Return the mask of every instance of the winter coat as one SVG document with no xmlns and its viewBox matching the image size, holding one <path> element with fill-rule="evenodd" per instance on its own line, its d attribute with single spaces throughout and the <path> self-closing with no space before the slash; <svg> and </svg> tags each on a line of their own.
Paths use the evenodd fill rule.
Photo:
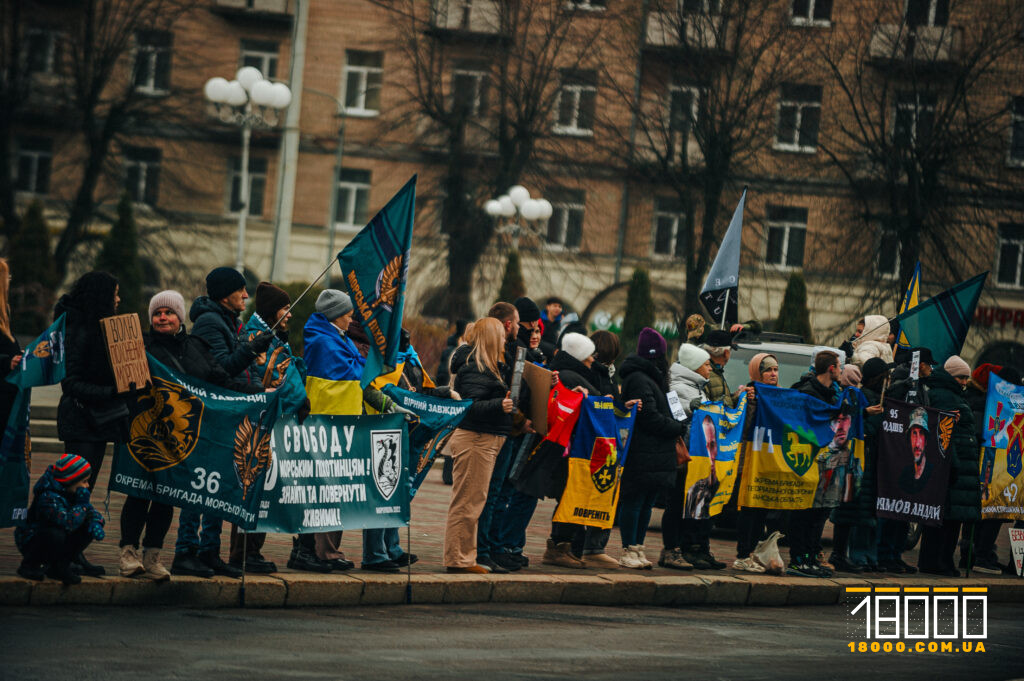
<svg viewBox="0 0 1024 681">
<path fill-rule="evenodd" d="M 241 335 L 242 326 L 237 313 L 230 310 L 206 296 L 201 296 L 194 301 L 189 313 L 193 325 L 191 333 L 205 341 L 213 357 L 231 377 L 241 376 L 246 380 L 252 383 L 260 382 L 248 370 L 256 355 L 249 342 L 243 339 Z"/>
<path fill-rule="evenodd" d="M 614 398 L 618 398 L 620 394 L 620 388 L 618 384 L 614 379 L 614 365 L 610 366 L 605 365 L 595 360 L 591 368 L 597 383 L 595 384 L 598 389 L 599 394 L 606 396 L 610 395 Z"/>
<path fill-rule="evenodd" d="M 851 361 L 859 366 L 863 366 L 868 359 L 876 357 L 890 364 L 894 361 L 892 349 L 888 342 L 890 328 L 887 317 L 880 315 L 869 315 L 865 317 L 864 334 L 854 343 L 856 347 Z"/>
<path fill-rule="evenodd" d="M 724 375 L 724 367 L 717 364 L 712 360 L 712 372 L 709 378 L 705 391 L 710 401 L 722 401 L 726 407 L 733 408 L 736 406 L 736 399 L 730 390 Z"/>
<path fill-rule="evenodd" d="M 853 501 L 841 503 L 832 514 L 832 523 L 869 528 L 876 526 L 877 470 L 878 440 L 884 414 L 873 414 L 863 413 L 864 439 L 864 468 L 859 487 Z M 863 408 L 879 404 L 880 393 L 870 388 L 862 387 L 861 391 L 866 399 Z"/>
<path fill-rule="evenodd" d="M 458 346 L 458 337 L 456 333 L 448 338 L 446 346 L 440 356 L 436 377 L 437 385 L 449 385 L 452 375 L 449 369 L 449 364 L 452 354 Z"/>
<path fill-rule="evenodd" d="M 506 383 L 486 369 L 481 370 L 472 358 L 459 369 L 454 382 L 454 388 L 463 399 L 471 399 L 473 403 L 460 423 L 458 428 L 474 432 L 506 436 L 512 431 L 512 414 L 505 413 L 502 408 L 502 402 L 509 391 Z M 501 373 L 504 367 L 499 365 L 498 369 Z"/>
<path fill-rule="evenodd" d="M 125 400 L 117 394 L 114 376 L 107 358 L 106 344 L 97 319 L 86 311 L 77 309 L 69 296 L 65 295 L 57 303 L 54 314 L 55 319 L 65 312 L 65 378 L 61 383 L 62 393 L 57 413 L 58 436 L 63 442 L 123 442 L 127 439 L 128 417 L 126 411 L 124 417 L 106 425 L 101 430 L 94 425 L 89 409 L 106 410 Z"/>
<path fill-rule="evenodd" d="M 678 363 L 673 363 L 670 368 L 669 379 L 669 388 L 677 393 L 683 408 L 688 418 L 692 416 L 693 409 L 690 403 L 694 400 L 702 400 L 707 398 L 706 387 L 710 381 L 700 375 Z"/>
<path fill-rule="evenodd" d="M 182 326 L 177 334 L 164 334 L 151 331 L 143 335 L 147 352 L 160 362 L 173 370 L 232 391 L 253 394 L 263 392 L 262 386 L 250 383 L 244 379 L 230 376 L 213 357 L 205 341 L 193 335 L 189 335 Z"/>
<path fill-rule="evenodd" d="M 959 411 L 959 418 L 954 425 L 948 453 L 951 457 L 951 470 L 945 518 L 955 521 L 977 521 L 981 519 L 981 497 L 979 467 L 980 451 L 975 435 L 974 417 L 968 404 L 964 399 L 962 389 L 955 379 L 943 369 L 935 367 L 930 376 L 922 380 L 927 387 L 931 407 L 946 412 Z"/>
<path fill-rule="evenodd" d="M 558 371 L 560 381 L 567 387 L 571 389 L 578 387 L 586 389 L 591 396 L 598 396 L 603 395 L 599 390 L 597 377 L 593 371 L 571 355 L 564 351 L 556 354 L 549 367 L 553 371 Z"/>
<path fill-rule="evenodd" d="M 5 380 L 11 371 L 11 360 L 22 352 L 18 343 L 0 332 L 0 423 L 7 424 L 15 398 L 18 393 L 18 388 Z"/>
<path fill-rule="evenodd" d="M 48 527 L 54 527 L 69 533 L 75 532 L 83 526 L 88 524 L 96 537 L 102 539 L 104 520 L 89 502 L 91 491 L 87 486 L 80 487 L 71 493 L 55 479 L 52 464 L 46 470 L 33 487 L 33 500 L 29 508 L 25 525 L 15 529 L 15 541 L 18 548 L 23 552 L 30 541 L 40 531 Z"/>
<path fill-rule="evenodd" d="M 838 385 L 834 381 L 831 387 L 824 386 L 813 374 L 811 377 L 805 376 L 791 387 L 800 392 L 817 398 L 831 405 L 838 403 L 838 394 L 834 388 Z"/>
<path fill-rule="evenodd" d="M 967 386 L 963 394 L 964 399 L 971 410 L 975 424 L 975 435 L 980 445 L 984 438 L 984 417 L 987 401 L 987 392 L 983 390 L 972 380 Z"/>
<path fill-rule="evenodd" d="M 621 367 L 623 401 L 642 400 L 643 407 L 637 414 L 628 458 L 623 474 L 623 480 L 634 486 L 651 488 L 670 487 L 675 483 L 677 463 L 675 449 L 676 440 L 687 433 L 686 424 L 673 418 L 666 394 L 664 379 L 658 367 L 649 360 L 634 354 L 626 358 Z"/>
</svg>

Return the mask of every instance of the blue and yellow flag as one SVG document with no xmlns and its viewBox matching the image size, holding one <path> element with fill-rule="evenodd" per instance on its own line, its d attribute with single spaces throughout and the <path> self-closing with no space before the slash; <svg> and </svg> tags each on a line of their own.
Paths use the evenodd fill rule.
<svg viewBox="0 0 1024 681">
<path fill-rule="evenodd" d="M 921 264 L 918 260 L 916 267 L 898 311 L 898 314 L 902 314 L 917 306 L 919 302 L 919 296 L 921 269 Z M 901 330 L 899 335 L 898 346 L 906 348 L 912 347 L 905 335 Z"/>
<path fill-rule="evenodd" d="M 370 349 L 360 387 L 366 387 L 377 377 L 396 365 L 399 346 L 414 219 L 416 176 L 413 177 L 338 255 L 344 284 L 354 304 L 354 315 L 360 322 L 370 341 Z"/>
<path fill-rule="evenodd" d="M 688 449 L 691 459 L 687 467 L 683 513 L 683 518 L 705 519 L 719 514 L 730 498 L 735 485 L 739 450 L 746 410 L 747 396 L 744 392 L 735 408 L 727 408 L 721 401 L 704 404 L 693 413 Z"/>
<path fill-rule="evenodd" d="M 988 274 L 985 272 L 943 291 L 896 317 L 902 332 L 910 347 L 927 347 L 938 364 L 944 363 L 950 356 L 959 354 L 963 346 Z"/>
<path fill-rule="evenodd" d="M 756 383 L 757 406 L 754 424 L 747 447 L 738 502 L 741 507 L 794 510 L 816 507 L 829 508 L 837 506 L 845 497 L 854 495 L 864 468 L 864 450 L 862 409 L 866 402 L 859 390 L 850 387 L 844 390 L 838 403 L 833 405 L 801 392 Z M 851 484 L 846 485 L 848 473 Z"/>
<path fill-rule="evenodd" d="M 568 480 L 552 521 L 591 526 L 608 530 L 613 526 L 623 468 L 626 460 L 636 415 L 636 406 L 627 411 L 609 398 L 588 397 L 581 404 L 580 413 L 570 445 Z"/>
<path fill-rule="evenodd" d="M 1014 385 L 992 374 L 990 378 L 984 419 L 981 459 L 982 509 L 983 518 L 994 518 L 1020 520 L 1024 519 L 1024 387 Z"/>
<path fill-rule="evenodd" d="M 0 528 L 23 523 L 26 516 L 30 483 L 29 476 L 31 461 L 31 439 L 29 429 L 30 415 L 31 387 L 58 384 L 65 376 L 65 355 L 64 351 L 65 317 L 63 313 L 47 330 L 28 345 L 24 350 L 20 364 L 5 379 L 19 388 L 0 442 Z"/>
</svg>

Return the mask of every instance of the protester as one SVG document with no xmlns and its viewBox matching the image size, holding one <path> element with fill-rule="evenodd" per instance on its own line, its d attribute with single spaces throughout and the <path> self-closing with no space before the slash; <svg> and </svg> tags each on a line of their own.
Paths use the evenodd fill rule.
<svg viewBox="0 0 1024 681">
<path fill-rule="evenodd" d="M 499 451 L 512 427 L 512 414 L 515 409 L 504 374 L 505 340 L 509 329 L 497 320 L 489 317 L 476 321 L 470 341 L 472 349 L 456 375 L 454 387 L 463 398 L 473 400 L 473 404 L 447 443 L 447 452 L 453 459 L 453 486 L 444 539 L 444 564 L 449 572 L 488 573 L 489 569 L 477 563 L 477 533 L 480 516 L 487 499 L 488 487 Z"/>
<path fill-rule="evenodd" d="M 864 317 L 863 332 L 853 344 L 856 347 L 851 361 L 861 367 L 869 358 L 878 357 L 888 364 L 894 361 L 892 348 L 889 342 L 890 326 L 887 318 L 881 315 L 868 315 Z"/>
<path fill-rule="evenodd" d="M 850 387 L 859 388 L 862 381 L 862 371 L 858 366 L 851 363 L 844 366 L 841 371 L 839 383 L 842 388 Z"/>
<path fill-rule="evenodd" d="M 549 357 L 553 355 L 560 332 L 563 319 L 564 303 L 560 298 L 553 296 L 546 299 L 544 309 L 541 314 L 540 319 L 543 333 L 542 338 L 543 347 L 541 348 L 545 355 Z"/>
<path fill-rule="evenodd" d="M 542 364 L 546 362 L 548 353 L 543 352 L 539 347 L 539 343 L 542 337 L 541 311 L 533 300 L 522 296 L 514 302 L 519 315 L 520 322 L 517 337 L 517 345 L 526 349 L 526 361 Z M 537 342 L 531 345 L 532 337 L 536 331 L 537 337 Z"/>
<path fill-rule="evenodd" d="M 451 386 L 455 377 L 451 372 L 452 358 L 456 349 L 468 344 L 465 338 L 469 336 L 472 331 L 473 322 L 467 322 L 464 330 L 460 336 L 457 344 L 447 356 L 444 362 L 443 366 L 446 378 L 442 381 L 439 374 L 438 384 Z M 449 456 L 441 455 L 443 460 L 442 471 L 442 484 L 449 485 L 453 484 L 452 471 L 453 462 Z"/>
<path fill-rule="evenodd" d="M 128 411 L 124 395 L 118 395 L 111 364 L 104 360 L 107 354 L 106 344 L 99 320 L 116 314 L 119 301 L 117 279 L 105 272 L 94 271 L 84 274 L 73 285 L 70 292 L 58 299 L 54 312 L 54 319 L 65 313 L 65 377 L 61 384 L 62 390 L 57 416 L 58 436 L 63 441 L 67 453 L 80 456 L 90 463 L 89 489 L 94 488 L 101 468 L 108 443 L 124 443 L 128 438 Z M 72 562 L 73 568 L 88 576 L 102 576 L 106 569 L 88 561 L 83 554 L 78 554 Z"/>
<path fill-rule="evenodd" d="M 996 545 L 1002 526 L 1006 521 L 998 518 L 983 518 L 979 523 L 965 523 L 962 533 L 959 568 L 967 568 L 985 574 L 1001 574 Z M 1003 366 L 985 363 L 978 366 L 971 374 L 963 396 L 971 410 L 975 425 L 975 435 L 979 443 L 984 443 L 984 418 L 986 409 L 989 379 L 992 374 L 1000 376 L 1004 370 Z M 956 371 L 957 367 L 945 366 L 948 372 L 960 381 L 962 371 Z M 970 545 L 973 536 L 973 547 Z"/>
<path fill-rule="evenodd" d="M 731 357 L 732 345 L 732 333 L 720 330 L 706 331 L 703 347 L 709 354 L 711 358 L 712 372 L 709 377 L 707 386 L 705 390 L 709 400 L 714 402 L 721 401 L 727 408 L 735 408 L 740 391 L 731 392 L 724 375 L 724 369 Z"/>
<path fill-rule="evenodd" d="M 703 343 L 706 330 L 706 322 L 704 318 L 701 314 L 691 314 L 686 320 L 685 324 L 686 332 L 686 342 L 695 345 L 699 345 Z"/>
<path fill-rule="evenodd" d="M 626 465 L 622 474 L 619 505 L 617 515 L 623 547 L 623 554 L 619 562 L 624 567 L 635 569 L 648 569 L 653 566 L 644 554 L 644 542 L 653 506 L 660 493 L 673 485 L 676 473 L 676 440 L 687 433 L 686 423 L 674 419 L 666 394 L 668 390 L 668 364 L 666 358 L 667 345 L 665 339 L 656 330 L 646 327 L 639 334 L 637 351 L 626 358 L 621 366 L 622 386 L 622 398 L 627 401 L 640 400 L 643 407 L 637 415 Z"/>
<path fill-rule="evenodd" d="M 440 356 L 438 367 L 435 373 L 438 386 L 450 384 L 451 376 L 449 369 L 449 364 L 451 356 L 455 349 L 464 343 L 464 336 L 466 332 L 467 320 L 460 319 L 455 322 L 455 331 L 447 338 L 446 345 Z"/>
<path fill-rule="evenodd" d="M 20 362 L 22 357 L 22 351 L 15 339 L 11 329 L 11 313 L 8 294 L 11 275 L 6 259 L 0 257 L 0 423 L 7 424 L 18 390 L 16 386 L 4 380 L 10 372 L 14 370 Z"/>
<path fill-rule="evenodd" d="M 104 540 L 104 518 L 90 505 L 91 488 L 88 483 L 92 471 L 89 462 L 81 455 L 65 454 L 47 468 L 33 487 L 33 500 L 29 508 L 25 525 L 15 529 L 15 543 L 24 557 L 16 573 L 25 578 L 36 581 L 42 580 L 45 576 L 62 581 L 66 586 L 81 583 L 81 578 L 71 566 L 72 558 L 80 555 L 93 540 Z"/>
</svg>

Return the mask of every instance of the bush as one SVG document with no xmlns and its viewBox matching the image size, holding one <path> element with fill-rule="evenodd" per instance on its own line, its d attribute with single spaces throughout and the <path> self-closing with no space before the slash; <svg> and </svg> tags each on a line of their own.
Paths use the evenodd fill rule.
<svg viewBox="0 0 1024 681">
<path fill-rule="evenodd" d="M 526 288 L 521 269 L 520 257 L 517 251 L 514 250 L 509 253 L 497 300 L 511 303 L 517 299 L 526 295 Z"/>
<path fill-rule="evenodd" d="M 20 229 L 11 240 L 9 258 L 12 278 L 10 290 L 11 320 L 12 331 L 21 335 L 36 336 L 48 326 L 51 320 L 54 301 L 54 292 L 59 282 L 53 262 L 48 226 L 44 219 L 42 205 L 35 200 L 28 207 L 21 221 Z"/>
<path fill-rule="evenodd" d="M 627 300 L 621 338 L 623 351 L 623 355 L 635 352 L 636 346 L 640 331 L 645 327 L 653 327 L 655 320 L 655 308 L 651 290 L 651 283 L 647 271 L 642 268 L 636 268 L 633 273 L 627 296 Z"/>
<path fill-rule="evenodd" d="M 131 200 L 127 193 L 123 193 L 118 205 L 118 216 L 104 240 L 102 248 L 94 263 L 94 268 L 108 272 L 118 278 L 120 303 L 118 313 L 125 314 L 136 312 L 145 322 L 148 312 L 147 301 L 143 300 L 142 289 L 143 277 L 141 263 L 138 256 L 138 241 Z"/>
<path fill-rule="evenodd" d="M 795 270 L 790 276 L 784 295 L 779 314 L 775 324 L 775 331 L 803 336 L 804 343 L 813 344 L 813 337 L 807 304 L 807 293 L 805 280 L 801 272 Z"/>
</svg>

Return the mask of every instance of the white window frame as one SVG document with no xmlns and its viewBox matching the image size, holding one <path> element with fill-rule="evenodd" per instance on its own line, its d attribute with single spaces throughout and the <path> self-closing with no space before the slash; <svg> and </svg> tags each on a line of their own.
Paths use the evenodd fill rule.
<svg viewBox="0 0 1024 681">
<path fill-rule="evenodd" d="M 659 208 L 660 199 L 656 197 L 654 203 L 651 245 L 651 258 L 670 260 L 678 257 L 677 252 L 680 230 L 688 216 L 685 211 L 676 211 Z M 665 253 L 656 251 L 658 224 L 660 218 L 667 218 L 673 221 L 672 230 L 669 242 L 669 250 Z"/>
<path fill-rule="evenodd" d="M 357 96 L 358 106 L 345 106 L 345 114 L 349 116 L 362 117 L 366 118 L 380 116 L 380 109 L 366 109 L 366 97 L 368 90 L 368 84 L 371 74 L 379 75 L 381 80 L 379 87 L 383 88 L 382 76 L 383 72 L 383 66 L 372 66 L 354 65 L 349 63 L 349 56 L 346 52 L 346 63 L 343 70 L 342 79 L 342 96 L 341 101 L 345 104 L 348 100 L 348 86 L 350 74 L 358 74 L 361 85 L 361 90 Z M 377 51 L 351 50 L 371 54 L 377 54 L 381 56 L 381 65 L 383 62 L 383 53 Z"/>
<path fill-rule="evenodd" d="M 170 91 L 170 72 L 172 68 L 173 56 L 173 45 L 166 46 L 139 42 L 137 33 L 132 77 L 134 78 L 141 60 L 145 59 L 148 78 L 146 84 L 134 84 L 135 91 L 145 94 L 154 95 L 167 95 Z M 168 53 L 168 81 L 167 88 L 157 87 L 158 59 L 162 52 Z M 169 33 L 160 30 L 160 33 Z"/>
<path fill-rule="evenodd" d="M 938 0 L 926 0 L 928 3 L 928 15 L 927 22 L 922 26 L 930 27 L 934 27 L 936 26 L 935 22 Z M 907 13 L 909 9 L 910 0 L 904 0 L 904 10 L 903 14 L 905 23 L 908 20 Z M 947 5 L 947 12 L 949 11 L 949 7 Z M 945 27 L 946 24 L 940 25 Z"/>
<path fill-rule="evenodd" d="M 1013 157 L 1015 127 L 1020 126 L 1020 135 L 1024 138 L 1024 96 L 1015 96 L 1010 98 L 1010 123 L 1008 131 L 1007 165 L 1011 167 L 1024 167 L 1024 156 L 1018 157 Z M 1018 101 L 1021 108 L 1019 112 L 1017 111 Z"/>
<path fill-rule="evenodd" d="M 162 162 L 162 154 L 158 148 L 152 148 L 138 147 L 136 151 L 157 151 L 157 161 L 152 161 L 139 158 L 132 158 L 129 154 L 130 150 L 126 150 L 124 155 L 123 168 L 126 182 L 129 168 L 138 167 L 138 185 L 133 189 L 129 191 L 132 202 L 137 205 L 153 206 L 158 202 L 159 198 L 158 192 L 160 169 Z M 149 203 L 146 198 L 148 184 L 150 180 L 149 173 L 151 169 L 155 170 L 155 177 L 157 185 L 157 194 L 153 204 Z M 125 189 L 129 190 L 126 184 Z"/>
<path fill-rule="evenodd" d="M 279 48 L 273 51 L 253 48 L 251 45 L 258 43 L 264 43 L 268 46 L 271 44 L 277 45 L 276 41 L 266 41 L 246 39 L 240 40 L 240 46 L 239 67 L 243 66 L 247 57 L 258 59 L 260 63 L 257 67 L 266 79 L 275 79 L 277 75 L 277 69 L 279 65 Z M 270 72 L 270 65 L 272 62 L 274 66 L 273 73 Z M 251 46 L 246 47 L 246 42 Z"/>
<path fill-rule="evenodd" d="M 552 201 L 553 212 L 544 235 L 544 243 L 547 249 L 553 251 L 561 251 L 578 252 L 582 246 L 583 234 L 585 223 L 585 193 L 582 200 L 578 201 L 568 198 L 558 198 Z M 573 246 L 566 246 L 566 240 L 568 232 L 569 218 L 571 212 L 579 212 L 581 228 L 580 233 L 580 243 Z M 558 241 L 550 241 L 550 225 L 557 224 L 558 230 Z"/>
<path fill-rule="evenodd" d="M 895 108 L 892 125 L 892 135 L 891 139 L 895 142 L 897 132 L 898 118 L 901 111 L 908 111 L 912 113 L 910 132 L 912 146 L 916 147 L 918 143 L 918 133 L 917 128 L 921 112 L 930 110 L 932 117 L 932 122 L 934 127 L 936 108 L 937 110 L 937 95 L 934 102 L 922 104 L 920 93 L 912 93 L 915 101 L 911 102 L 902 102 L 897 99 L 895 103 Z"/>
<path fill-rule="evenodd" d="M 595 101 L 595 118 L 596 116 L 596 106 L 597 86 L 579 83 L 564 83 L 560 86 L 554 107 L 555 119 L 552 130 L 556 134 L 581 137 L 591 137 L 595 134 L 593 128 L 580 128 L 579 123 L 582 93 L 588 91 L 593 92 Z M 564 125 L 558 122 L 560 116 L 562 100 L 567 95 L 574 97 L 574 112 L 573 121 L 568 125 Z"/>
<path fill-rule="evenodd" d="M 818 149 L 816 137 L 814 146 L 805 146 L 800 144 L 800 137 L 803 117 L 805 109 L 818 109 L 818 133 L 820 137 L 822 101 L 786 99 L 780 88 L 778 102 L 776 108 L 776 128 L 773 140 L 773 149 L 781 151 L 815 154 Z M 794 128 L 795 142 L 785 142 L 779 140 L 783 107 L 796 107 L 796 116 Z"/>
<path fill-rule="evenodd" d="M 249 181 L 248 193 L 249 205 L 247 215 L 260 220 L 264 215 L 264 205 L 266 201 L 267 180 L 269 168 L 269 163 L 266 158 L 250 156 L 248 177 Z M 236 155 L 228 159 L 226 214 L 232 216 L 238 216 L 241 209 L 234 209 L 232 203 L 232 195 L 235 182 L 241 183 L 241 158 Z M 263 194 L 258 213 L 253 212 L 253 186 L 258 179 L 263 179 Z M 264 170 L 259 170 L 252 169 L 260 160 L 264 160 Z"/>
<path fill-rule="evenodd" d="M 369 178 L 366 182 L 359 182 L 348 180 L 343 180 L 339 177 L 334 190 L 339 193 L 343 189 L 348 190 L 349 194 L 347 205 L 343 207 L 340 202 L 340 196 L 337 204 L 333 223 L 335 231 L 348 232 L 358 231 L 365 227 L 365 222 L 359 223 L 355 220 L 355 214 L 358 192 L 365 191 L 367 199 L 366 203 L 369 208 L 369 195 L 372 184 L 372 172 L 366 169 L 352 168 L 342 168 L 342 173 L 346 170 L 353 170 L 366 172 Z M 337 213 L 343 210 L 347 221 L 338 221 Z M 367 209 L 367 219 L 371 218 Z"/>
<path fill-rule="evenodd" d="M 30 179 L 30 187 L 16 189 L 17 192 L 35 195 L 45 195 L 49 193 L 49 185 L 52 173 L 52 160 L 53 156 L 52 147 L 49 151 L 42 149 L 32 149 L 19 145 L 15 157 L 17 175 L 15 186 L 19 186 L 22 180 L 21 173 L 21 162 L 24 157 L 30 159 L 31 168 Z M 49 159 L 50 165 L 47 175 L 47 188 L 42 192 L 37 185 L 39 165 L 41 159 Z"/>
<path fill-rule="evenodd" d="M 997 227 L 997 240 L 995 277 L 996 287 L 1004 289 L 1020 290 L 1024 288 L 1024 255 L 1024 236 L 1021 238 L 1004 239 L 999 233 Z M 999 280 L 999 275 L 1001 264 L 1003 246 L 1007 244 L 1014 245 L 1017 247 L 1017 262 L 1016 283 L 1007 283 Z"/>
<path fill-rule="evenodd" d="M 807 232 L 807 222 L 802 223 L 792 219 L 770 219 L 765 222 L 764 262 L 766 267 L 781 271 L 792 271 L 802 269 L 803 265 L 803 257 L 800 265 L 790 265 L 786 263 L 789 254 L 790 238 L 792 231 L 798 229 L 804 231 L 804 256 L 806 256 Z M 783 229 L 784 233 L 782 247 L 780 255 L 782 262 L 768 262 L 768 248 L 772 229 Z"/>
<path fill-rule="evenodd" d="M 468 115 L 471 118 L 480 117 L 483 113 L 483 109 L 484 103 L 483 96 L 489 74 L 487 70 L 482 69 L 464 68 L 457 68 L 452 70 L 452 107 L 454 111 L 455 83 L 456 78 L 460 76 L 467 76 L 474 79 L 474 86 L 475 90 L 471 110 Z"/>
<path fill-rule="evenodd" d="M 814 16 L 816 5 L 821 0 L 808 0 L 808 13 L 806 16 L 794 14 L 792 5 L 791 4 L 790 23 L 795 26 L 814 27 L 830 27 L 832 23 L 830 19 L 815 19 Z M 835 8 L 833 2 L 833 12 Z"/>
<path fill-rule="evenodd" d="M 55 75 L 57 72 L 57 51 L 58 43 L 63 39 L 63 33 L 51 28 L 37 26 L 28 28 L 26 32 L 25 57 L 27 69 L 29 56 L 28 47 L 28 38 L 35 36 L 43 36 L 46 40 L 46 64 L 43 70 L 34 72 L 30 75 L 38 76 Z"/>
</svg>

